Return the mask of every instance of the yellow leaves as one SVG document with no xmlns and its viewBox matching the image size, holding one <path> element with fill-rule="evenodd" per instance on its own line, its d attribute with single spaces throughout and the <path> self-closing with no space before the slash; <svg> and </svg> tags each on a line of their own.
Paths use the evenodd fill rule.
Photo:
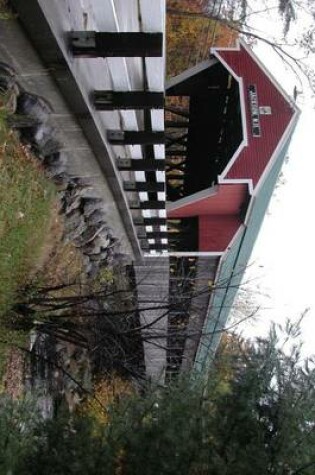
<svg viewBox="0 0 315 475">
<path fill-rule="evenodd" d="M 104 410 L 98 402 L 99 401 L 101 402 L 102 406 L 108 409 L 113 405 L 117 403 L 122 399 L 130 396 L 134 393 L 134 389 L 131 383 L 121 378 L 120 376 L 113 374 L 113 375 L 97 383 L 94 387 L 94 394 L 96 398 L 89 397 L 83 406 L 82 411 L 96 419 L 100 424 L 107 424 L 109 421 L 109 414 L 108 410 Z"/>
<path fill-rule="evenodd" d="M 224 47 L 233 45 L 237 37 L 237 33 L 229 29 L 227 25 L 223 24 L 206 16 L 203 17 L 199 15 L 203 8 L 206 4 L 205 0 L 168 0 L 167 5 L 169 9 L 185 12 L 196 13 L 196 16 L 184 16 L 174 13 L 168 13 L 167 18 L 167 76 L 172 77 L 193 66 L 209 56 L 209 51 L 212 46 L 219 46 Z"/>
</svg>

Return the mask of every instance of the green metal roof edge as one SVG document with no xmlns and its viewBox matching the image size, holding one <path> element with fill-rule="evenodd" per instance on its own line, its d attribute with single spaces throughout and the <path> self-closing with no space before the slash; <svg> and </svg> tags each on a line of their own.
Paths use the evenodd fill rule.
<svg viewBox="0 0 315 475">
<path fill-rule="evenodd" d="M 203 335 L 200 340 L 199 346 L 195 358 L 194 369 L 198 372 L 207 370 L 214 356 L 222 334 L 222 329 L 224 329 L 236 295 L 244 275 L 255 243 L 271 199 L 280 172 L 284 161 L 286 157 L 292 136 L 293 130 L 275 160 L 273 165 L 261 186 L 256 196 L 252 197 L 250 215 L 247 222 L 247 225 L 243 225 L 231 246 L 221 259 L 216 278 L 215 289 L 213 292 L 203 330 Z"/>
</svg>

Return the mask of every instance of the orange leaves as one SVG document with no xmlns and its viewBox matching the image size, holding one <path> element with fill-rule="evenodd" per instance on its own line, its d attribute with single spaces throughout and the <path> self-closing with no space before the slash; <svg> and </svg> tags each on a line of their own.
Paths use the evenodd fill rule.
<svg viewBox="0 0 315 475">
<path fill-rule="evenodd" d="M 204 0 L 168 0 L 167 5 L 168 9 L 172 9 L 172 13 L 168 13 L 167 18 L 167 76 L 172 77 L 193 66 L 208 57 L 212 46 L 232 46 L 235 42 L 237 34 L 228 28 L 225 24 L 221 24 L 216 20 L 211 19 L 205 13 L 204 17 L 200 14 L 208 2 Z M 196 16 L 181 15 L 180 12 L 196 13 Z M 174 13 L 177 9 L 178 13 Z"/>
</svg>

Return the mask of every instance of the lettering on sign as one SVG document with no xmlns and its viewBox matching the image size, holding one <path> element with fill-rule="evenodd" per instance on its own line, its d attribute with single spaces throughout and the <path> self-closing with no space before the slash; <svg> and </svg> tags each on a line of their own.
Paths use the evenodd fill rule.
<svg viewBox="0 0 315 475">
<path fill-rule="evenodd" d="M 260 116 L 258 98 L 256 87 L 255 85 L 249 85 L 249 99 L 251 115 L 251 119 L 252 135 L 255 137 L 261 137 Z"/>
</svg>

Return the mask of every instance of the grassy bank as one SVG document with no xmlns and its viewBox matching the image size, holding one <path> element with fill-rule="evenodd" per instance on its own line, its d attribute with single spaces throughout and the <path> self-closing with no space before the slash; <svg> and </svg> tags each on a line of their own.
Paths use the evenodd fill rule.
<svg viewBox="0 0 315 475">
<path fill-rule="evenodd" d="M 8 130 L 5 125 L 4 114 L 0 118 L 0 316 L 6 312 L 14 300 L 16 290 L 27 283 L 32 269 L 40 255 L 50 217 L 54 193 L 53 186 L 45 178 L 35 158 L 32 157 L 28 150 L 19 143 L 14 133 Z"/>
<path fill-rule="evenodd" d="M 15 301 L 16 292 L 27 284 L 40 257 L 47 236 L 55 192 L 53 185 L 45 178 L 36 158 L 32 156 L 27 148 L 21 145 L 15 134 L 6 127 L 5 118 L 6 114 L 4 106 L 0 101 L 0 340 L 12 342 L 19 341 L 19 337 L 7 329 L 1 324 Z M 3 363 L 4 353 L 4 347 L 0 345 L 0 369 Z"/>
</svg>

